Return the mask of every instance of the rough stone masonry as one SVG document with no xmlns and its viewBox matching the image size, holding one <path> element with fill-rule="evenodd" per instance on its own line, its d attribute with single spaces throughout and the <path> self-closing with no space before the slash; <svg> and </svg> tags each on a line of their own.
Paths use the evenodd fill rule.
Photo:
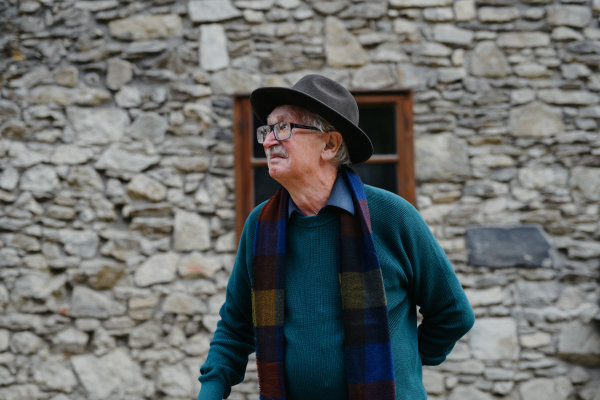
<svg viewBox="0 0 600 400">
<path fill-rule="evenodd" d="M 232 139 L 232 93 L 267 85 L 291 85 L 306 73 L 317 72 L 333 78 L 350 88 L 413 88 L 418 208 L 454 264 L 478 318 L 475 326 L 440 367 L 424 369 L 424 382 L 431 399 L 465 400 L 600 399 L 600 324 L 598 314 L 600 251 L 600 72 L 600 0 L 206 0 L 98 1 L 6 0 L 0 3 L 0 398 L 9 400 L 192 399 L 199 393 L 198 370 L 205 359 L 235 255 L 234 162 Z M 258 399 L 254 360 L 250 360 L 246 381 L 235 387 L 230 399 Z"/>
</svg>

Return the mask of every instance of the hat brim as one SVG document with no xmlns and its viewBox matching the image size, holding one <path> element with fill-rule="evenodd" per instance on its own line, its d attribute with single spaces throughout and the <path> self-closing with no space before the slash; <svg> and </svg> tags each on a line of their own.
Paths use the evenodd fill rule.
<svg viewBox="0 0 600 400">
<path fill-rule="evenodd" d="M 270 113 L 277 107 L 281 105 L 291 105 L 301 107 L 317 114 L 322 117 L 335 127 L 336 131 L 340 132 L 346 143 L 352 164 L 358 164 L 364 162 L 370 158 L 373 153 L 373 146 L 367 134 L 351 121 L 316 98 L 294 89 L 282 87 L 263 87 L 253 91 L 250 97 L 250 101 L 253 112 L 263 124 L 267 124 L 267 119 Z"/>
</svg>

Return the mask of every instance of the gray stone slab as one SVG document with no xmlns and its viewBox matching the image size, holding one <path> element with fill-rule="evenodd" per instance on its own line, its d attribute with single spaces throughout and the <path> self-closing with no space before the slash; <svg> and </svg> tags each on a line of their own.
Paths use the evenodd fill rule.
<svg viewBox="0 0 600 400">
<path fill-rule="evenodd" d="M 550 260 L 550 250 L 551 246 L 541 228 L 535 224 L 513 227 L 478 227 L 468 228 L 466 232 L 466 239 L 469 265 L 496 268 L 517 267 L 521 266 L 528 267 L 540 267 L 547 266 Z"/>
</svg>

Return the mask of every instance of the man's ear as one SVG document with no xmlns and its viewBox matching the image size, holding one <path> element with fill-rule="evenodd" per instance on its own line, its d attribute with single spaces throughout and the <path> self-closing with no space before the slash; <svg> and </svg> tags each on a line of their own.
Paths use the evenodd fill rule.
<svg viewBox="0 0 600 400">
<path fill-rule="evenodd" d="M 327 133 L 327 137 L 326 139 L 325 146 L 322 152 L 322 156 L 324 160 L 329 161 L 335 157 L 342 143 L 342 137 L 340 133 L 336 131 L 332 131 Z"/>
</svg>

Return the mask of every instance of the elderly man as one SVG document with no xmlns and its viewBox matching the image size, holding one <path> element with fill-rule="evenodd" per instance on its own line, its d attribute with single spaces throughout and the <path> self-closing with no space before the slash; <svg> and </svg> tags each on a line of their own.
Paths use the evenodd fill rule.
<svg viewBox="0 0 600 400">
<path fill-rule="evenodd" d="M 259 88 L 251 94 L 252 109 L 264 125 L 257 129 L 258 142 L 263 144 L 267 156 L 269 172 L 282 186 L 270 200 L 256 207 L 246 221 L 217 329 L 199 379 L 202 385 L 198 399 L 215 400 L 228 397 L 232 386 L 243 381 L 249 354 L 256 351 L 260 398 L 267 400 L 291 399 L 296 400 L 427 399 L 422 380 L 422 365 L 436 365 L 442 363 L 455 344 L 474 324 L 474 315 L 447 257 L 414 207 L 395 194 L 363 184 L 347 164 L 365 162 L 374 152 L 369 138 L 358 126 L 358 107 L 352 95 L 338 83 L 319 75 L 307 75 L 291 88 Z M 417 328 L 417 305 L 424 318 Z"/>
</svg>

